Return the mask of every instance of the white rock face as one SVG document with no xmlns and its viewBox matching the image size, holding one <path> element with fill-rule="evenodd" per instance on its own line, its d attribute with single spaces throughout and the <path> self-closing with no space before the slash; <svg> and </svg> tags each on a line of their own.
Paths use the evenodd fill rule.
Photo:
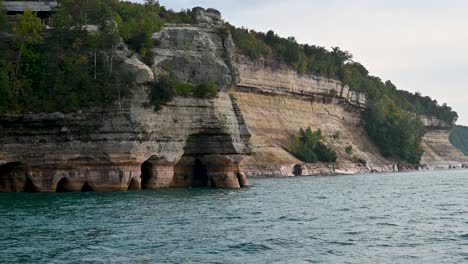
<svg viewBox="0 0 468 264">
<path fill-rule="evenodd" d="M 468 163 L 468 157 L 464 155 L 461 151 L 455 148 L 449 141 L 450 129 L 446 129 L 435 126 L 435 129 L 430 129 L 424 136 L 422 141 L 422 145 L 424 153 L 421 162 L 421 164 L 430 169 L 440 169 L 461 168 Z"/>
<path fill-rule="evenodd" d="M 138 84 L 145 84 L 154 81 L 154 74 L 149 66 L 144 63 L 132 52 L 122 43 L 118 47 L 116 54 L 114 58 L 116 65 L 116 70 L 118 73 L 118 77 L 125 81 L 134 82 Z"/>
<path fill-rule="evenodd" d="M 445 128 L 450 129 L 452 126 L 445 121 L 439 119 L 435 117 L 429 116 L 419 116 L 422 122 L 425 127 L 434 128 Z"/>
<path fill-rule="evenodd" d="M 208 80 L 212 80 L 222 89 L 234 84 L 238 81 L 238 77 L 237 68 L 233 65 L 233 61 L 235 50 L 235 46 L 230 35 L 223 35 L 220 31 L 223 25 L 219 17 L 217 19 L 217 11 L 200 9 L 194 9 L 198 24 L 192 25 L 168 25 L 160 32 L 153 34 L 153 40 L 159 44 L 152 51 L 153 62 L 151 67 L 156 75 L 172 73 L 181 81 L 189 83 L 199 83 Z"/>
<path fill-rule="evenodd" d="M 300 75 L 294 70 L 287 66 L 279 64 L 273 66 L 269 65 L 263 60 L 256 61 L 252 61 L 242 56 L 238 57 L 238 64 L 240 76 L 240 81 L 237 86 L 250 87 L 260 89 L 266 92 L 275 93 L 279 93 L 283 92 L 292 94 L 313 96 L 314 95 L 343 99 L 356 107 L 366 108 L 366 98 L 364 94 L 350 91 L 349 87 L 336 80 L 318 76 L 308 75 Z"/>
</svg>

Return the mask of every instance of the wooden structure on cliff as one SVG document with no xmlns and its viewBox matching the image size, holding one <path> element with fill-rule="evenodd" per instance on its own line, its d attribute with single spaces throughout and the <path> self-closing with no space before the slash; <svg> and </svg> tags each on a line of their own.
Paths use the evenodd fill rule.
<svg viewBox="0 0 468 264">
<path fill-rule="evenodd" d="M 33 1 L 4 1 L 4 7 L 6 10 L 9 17 L 10 21 L 14 21 L 16 15 L 24 13 L 25 10 L 29 9 L 37 14 L 37 15 L 42 21 L 44 25 L 48 25 L 50 22 L 50 18 L 54 11 L 54 9 L 58 7 L 58 1 L 53 0 Z"/>
</svg>

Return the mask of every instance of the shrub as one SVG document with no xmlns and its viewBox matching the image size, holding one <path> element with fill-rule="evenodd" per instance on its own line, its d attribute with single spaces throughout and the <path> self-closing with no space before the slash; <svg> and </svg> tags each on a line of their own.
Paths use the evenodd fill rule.
<svg viewBox="0 0 468 264">
<path fill-rule="evenodd" d="M 353 147 L 350 145 L 345 148 L 345 152 L 349 155 L 352 155 L 353 153 Z"/>
<path fill-rule="evenodd" d="M 318 161 L 325 162 L 336 162 L 337 158 L 336 152 L 331 149 L 322 142 L 323 138 L 320 128 L 316 131 L 312 131 L 310 127 L 305 130 L 305 131 L 301 128 L 299 131 L 299 135 L 292 135 L 292 145 L 291 150 L 294 155 L 299 159 L 305 162 L 313 163 Z"/>
<path fill-rule="evenodd" d="M 202 98 L 212 98 L 217 96 L 218 92 L 218 90 L 215 83 L 214 82 L 209 80 L 210 81 L 205 81 L 199 84 L 195 87 L 194 95 L 197 97 Z"/>
<path fill-rule="evenodd" d="M 164 103 L 166 103 L 172 100 L 176 93 L 174 82 L 175 79 L 170 77 L 162 77 L 158 81 L 153 83 L 150 88 L 151 88 L 150 93 L 150 103 L 154 106 L 154 110 L 159 111 Z"/>
<path fill-rule="evenodd" d="M 172 100 L 174 96 L 178 95 L 189 96 L 194 96 L 200 98 L 212 98 L 217 96 L 218 92 L 216 85 L 213 81 L 205 81 L 199 84 L 195 85 L 178 81 L 176 77 L 172 74 L 167 76 L 163 76 L 156 82 L 151 85 L 150 96 L 150 104 L 154 106 L 154 111 L 159 111 L 162 105 Z"/>
</svg>

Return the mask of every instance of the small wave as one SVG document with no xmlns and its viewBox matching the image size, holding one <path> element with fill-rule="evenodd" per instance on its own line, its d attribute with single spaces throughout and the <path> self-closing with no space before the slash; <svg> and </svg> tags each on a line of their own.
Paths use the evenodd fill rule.
<svg viewBox="0 0 468 264">
<path fill-rule="evenodd" d="M 340 209 L 336 210 L 336 211 L 343 212 L 351 211 L 351 209 L 347 208 L 344 208 Z"/>
<path fill-rule="evenodd" d="M 273 249 L 263 244 L 260 244 L 248 242 L 249 243 L 242 243 L 234 245 L 229 246 L 230 249 L 234 249 L 243 251 L 248 252 L 257 252 L 271 250 Z"/>
<path fill-rule="evenodd" d="M 464 239 L 468 240 L 468 234 L 464 234 L 460 236 L 463 240 Z"/>
<path fill-rule="evenodd" d="M 377 225 L 384 226 L 399 226 L 397 224 L 389 223 L 377 223 Z"/>
<path fill-rule="evenodd" d="M 280 238 L 270 238 L 265 241 L 274 245 L 281 246 L 296 245 L 297 245 L 297 242 L 291 240 Z"/>
<path fill-rule="evenodd" d="M 355 245 L 354 243 L 350 242 L 334 241 L 332 241 L 327 243 L 337 245 L 344 246 L 348 246 Z"/>
<path fill-rule="evenodd" d="M 344 234 L 349 235 L 357 235 L 363 233 L 359 231 L 347 231 L 349 232 L 344 232 Z"/>
</svg>

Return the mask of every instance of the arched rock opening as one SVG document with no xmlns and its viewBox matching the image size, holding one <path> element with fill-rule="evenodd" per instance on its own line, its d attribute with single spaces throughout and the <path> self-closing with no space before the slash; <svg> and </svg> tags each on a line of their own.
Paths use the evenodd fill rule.
<svg viewBox="0 0 468 264">
<path fill-rule="evenodd" d="M 192 182 L 191 186 L 196 187 L 215 187 L 210 181 L 208 174 L 207 168 L 198 157 L 194 160 L 192 168 L 193 166 Z"/>
<path fill-rule="evenodd" d="M 56 188 L 56 192 L 60 193 L 70 191 L 67 188 L 67 186 L 68 182 L 69 182 L 67 178 L 62 178 L 57 184 Z"/>
<path fill-rule="evenodd" d="M 296 176 L 302 176 L 303 170 L 303 168 L 301 164 L 296 164 L 293 169 L 293 175 Z"/>
<path fill-rule="evenodd" d="M 82 188 L 81 191 L 82 192 L 92 192 L 94 191 L 92 187 L 90 186 L 88 182 L 85 182 L 85 183 Z"/>
<path fill-rule="evenodd" d="M 12 162 L 0 165 L 0 192 L 21 192 L 25 190 L 26 184 L 26 176 L 28 169 L 26 165 L 20 162 Z"/>
<path fill-rule="evenodd" d="M 149 187 L 150 182 L 153 175 L 152 168 L 153 170 L 153 166 L 151 162 L 147 161 L 145 161 L 141 166 L 141 189 L 148 189 Z"/>
<path fill-rule="evenodd" d="M 37 188 L 36 187 L 32 181 L 29 177 L 26 177 L 26 179 L 24 187 L 24 192 L 28 192 L 33 193 L 38 192 Z"/>
<path fill-rule="evenodd" d="M 136 178 L 132 178 L 130 181 L 129 185 L 128 186 L 128 190 L 130 191 L 141 190 L 141 184 Z"/>
</svg>

